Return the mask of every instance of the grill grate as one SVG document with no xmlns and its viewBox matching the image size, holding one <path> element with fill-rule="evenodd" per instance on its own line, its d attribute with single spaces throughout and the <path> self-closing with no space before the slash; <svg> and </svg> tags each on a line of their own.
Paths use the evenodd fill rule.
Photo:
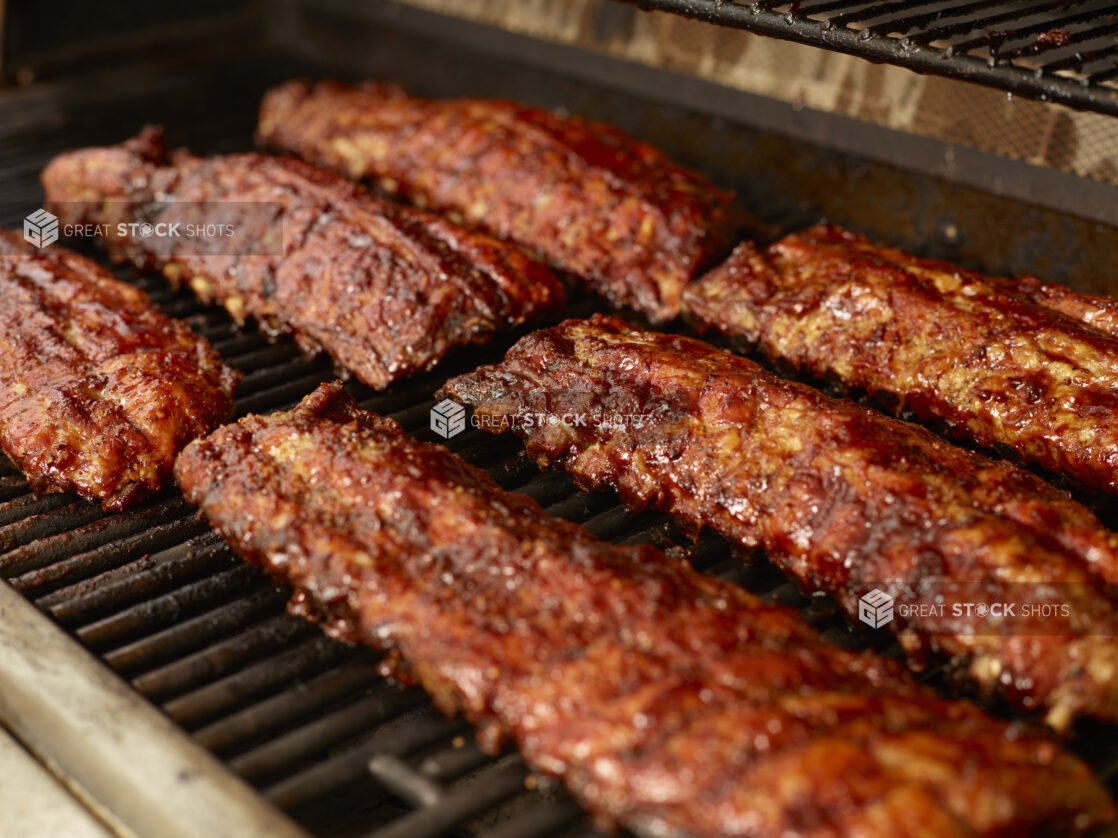
<svg viewBox="0 0 1118 838">
<path fill-rule="evenodd" d="M 0 576 L 268 799 L 317 836 L 481 835 L 502 838 L 589 838 L 601 835 L 559 786 L 532 778 L 512 751 L 491 759 L 478 749 L 468 726 L 438 714 L 420 690 L 387 682 L 377 673 L 378 655 L 332 641 L 284 610 L 285 594 L 234 556 L 173 490 L 121 515 L 103 516 L 98 507 L 60 495 L 36 498 L 9 464 L 0 463 Z M 27 142 L 5 144 L 0 155 L 0 200 L 37 202 L 34 176 L 47 157 L 65 148 L 117 140 L 145 120 L 165 120 L 178 132 L 172 138 L 205 153 L 246 146 L 257 96 L 266 84 L 309 70 L 280 63 L 260 75 L 174 74 L 157 90 L 100 102 L 75 97 L 60 114 L 37 113 L 33 102 L 6 102 L 0 139 L 11 126 L 36 126 Z M 265 412 L 289 407 L 333 373 L 327 359 L 306 360 L 289 340 L 271 344 L 254 331 L 238 332 L 223 313 L 167 288 L 160 280 L 122 269 L 121 276 L 143 287 L 165 311 L 186 320 L 247 374 L 238 392 L 238 413 Z M 578 521 L 602 537 L 621 542 L 649 541 L 674 550 L 690 546 L 660 515 L 628 515 L 612 494 L 584 495 L 561 473 L 541 473 L 521 455 L 515 439 L 468 432 L 448 442 L 449 448 L 488 470 L 502 486 L 534 496 L 554 515 Z M 719 539 L 707 538 L 688 553 L 694 565 L 800 609 L 835 642 L 855 647 L 889 642 L 845 622 L 828 599 L 804 597 L 767 563 L 742 563 Z M 508 340 L 497 348 L 462 351 L 433 373 L 409 379 L 384 394 L 353 384 L 350 388 L 362 405 L 395 418 L 419 438 L 435 439 L 426 427 L 433 394 L 447 377 L 501 357 Z M 1113 787 L 1118 789 L 1118 745 L 1112 732 L 1086 737 L 1075 746 Z M 10 227 L 29 209 L 0 206 Z M 188 98 L 187 112 L 173 96 L 196 88 L 206 93 Z M 566 313 L 587 315 L 595 304 L 582 300 Z M 223 109 L 212 115 L 216 95 Z"/>
<path fill-rule="evenodd" d="M 950 0 L 946 2 L 850 2 L 846 0 L 806 0 L 792 3 L 734 0 L 629 0 L 646 9 L 656 9 L 906 67 L 918 72 L 960 78 L 1037 99 L 1118 116 L 1118 6 L 1093 0 L 1000 3 L 993 0 Z"/>
</svg>

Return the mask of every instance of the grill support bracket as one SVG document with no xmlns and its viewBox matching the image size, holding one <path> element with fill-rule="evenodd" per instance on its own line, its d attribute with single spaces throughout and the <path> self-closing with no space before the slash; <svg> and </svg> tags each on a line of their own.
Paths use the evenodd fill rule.
<svg viewBox="0 0 1118 838">
<path fill-rule="evenodd" d="M 138 838 L 244 838 L 258 835 L 273 838 L 309 838 L 306 833 L 237 778 L 215 758 L 188 738 L 186 734 L 4 582 L 0 581 L 0 714 L 0 723 L 12 730 L 41 759 L 56 766 L 119 824 Z"/>
</svg>

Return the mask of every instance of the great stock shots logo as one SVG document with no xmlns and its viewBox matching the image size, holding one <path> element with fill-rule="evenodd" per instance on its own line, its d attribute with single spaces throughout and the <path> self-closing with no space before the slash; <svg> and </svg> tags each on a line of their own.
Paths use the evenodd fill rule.
<svg viewBox="0 0 1118 838">
<path fill-rule="evenodd" d="M 96 202 L 54 202 L 50 210 L 38 208 L 23 217 L 23 234 L 26 242 L 41 250 L 58 241 L 109 240 L 136 247 L 140 253 L 159 254 L 161 259 L 172 253 L 179 257 L 267 255 L 279 256 L 284 253 L 284 207 L 278 202 L 169 201 L 165 202 L 114 202 L 111 213 Z M 13 215 L 22 215 L 28 210 L 24 204 Z"/>
<path fill-rule="evenodd" d="M 873 628 L 879 628 L 891 622 L 894 616 L 894 597 L 876 588 L 859 599 L 859 609 L 858 613 L 860 621 Z"/>
<path fill-rule="evenodd" d="M 430 426 L 432 431 L 446 439 L 453 438 L 465 430 L 466 426 L 466 412 L 465 407 L 450 400 L 446 399 L 435 406 L 430 413 Z"/>
<path fill-rule="evenodd" d="M 57 217 L 44 209 L 39 209 L 24 218 L 24 239 L 33 246 L 41 249 L 48 246 L 59 239 L 59 221 Z"/>
</svg>

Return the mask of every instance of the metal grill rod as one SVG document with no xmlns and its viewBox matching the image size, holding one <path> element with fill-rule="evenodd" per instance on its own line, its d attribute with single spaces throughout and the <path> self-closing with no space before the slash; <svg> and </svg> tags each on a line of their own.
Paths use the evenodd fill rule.
<svg viewBox="0 0 1118 838">
<path fill-rule="evenodd" d="M 977 21 L 969 21 L 914 33 L 902 17 L 870 28 L 854 28 L 835 17 L 820 19 L 807 16 L 818 13 L 818 9 L 794 3 L 795 11 L 778 11 L 774 3 L 753 3 L 748 5 L 730 0 L 628 0 L 642 8 L 663 11 L 770 36 L 847 53 L 878 62 L 895 64 L 922 73 L 944 76 L 993 87 L 1019 95 L 1118 116 L 1118 89 L 1098 82 L 1113 76 L 1110 69 L 1083 79 L 1062 75 L 1062 67 L 1050 73 L 1043 63 L 1022 66 L 998 56 L 999 41 L 1007 36 L 992 32 L 982 38 L 973 38 L 946 48 L 929 45 L 934 42 L 996 23 L 1010 23 L 1021 12 L 997 14 Z M 1096 19 L 1098 11 L 1054 18 L 1046 27 L 1034 23 L 1028 32 L 1043 32 L 1048 28 Z M 879 34 L 882 30 L 907 32 L 902 38 Z M 987 48 L 987 58 L 968 53 L 977 48 Z M 1067 2 L 1053 2 L 1050 6 L 1067 6 Z"/>
<path fill-rule="evenodd" d="M 0 693 L 0 717 L 24 742 L 33 742 L 39 756 L 58 766 L 139 838 L 242 838 L 246 835 L 268 835 L 274 838 L 308 838 L 305 833 L 277 810 L 264 804 L 248 785 L 230 776 L 216 758 L 182 736 L 177 727 L 50 621 L 4 582 L 0 581 L 0 675 L 6 687 Z"/>
</svg>

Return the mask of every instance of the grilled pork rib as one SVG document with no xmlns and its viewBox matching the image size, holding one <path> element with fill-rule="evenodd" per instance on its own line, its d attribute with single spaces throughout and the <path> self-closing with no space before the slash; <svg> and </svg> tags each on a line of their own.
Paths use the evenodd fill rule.
<svg viewBox="0 0 1118 838">
<path fill-rule="evenodd" d="M 792 610 L 762 603 L 738 586 L 698 574 L 650 547 L 602 543 L 579 525 L 550 518 L 533 499 L 501 490 L 490 478 L 441 447 L 414 442 L 394 422 L 360 410 L 336 383 L 322 386 L 292 412 L 243 419 L 190 446 L 179 459 L 175 473 L 186 494 L 241 556 L 294 586 L 297 608 L 316 615 L 333 634 L 392 653 L 447 712 L 460 711 L 481 727 L 487 750 L 511 736 L 533 768 L 562 778 L 579 800 L 606 823 L 619 823 L 650 836 L 884 836 L 1068 835 L 1114 819 L 1113 804 L 1083 765 L 1037 732 L 994 720 L 969 704 L 942 700 L 889 660 L 828 645 Z"/>
<path fill-rule="evenodd" d="M 441 393 L 472 406 L 483 430 L 515 429 L 540 464 L 559 463 L 587 488 L 616 487 L 627 506 L 663 509 L 692 525 L 710 527 L 745 547 L 762 546 L 771 559 L 808 589 L 831 592 L 851 615 L 858 615 L 859 599 L 876 587 L 910 605 L 949 602 L 943 614 L 900 612 L 890 624 L 918 665 L 929 652 L 947 653 L 987 691 L 998 691 L 1025 710 L 1044 709 L 1052 726 L 1063 729 L 1079 714 L 1118 721 L 1118 603 L 1103 587 L 1118 582 L 1118 537 L 1108 533 L 1087 509 L 1025 470 L 951 446 L 927 431 L 772 375 L 750 361 L 692 339 L 631 329 L 619 320 L 598 316 L 533 333 L 516 344 L 502 363 L 451 380 Z M 1017 602 L 1027 600 L 1011 619 L 952 612 L 964 602 Z M 1047 608 L 1027 619 L 1023 605 Z"/>
<path fill-rule="evenodd" d="M 160 269 L 173 282 L 187 282 L 203 300 L 221 302 L 238 322 L 253 317 L 274 332 L 293 334 L 307 350 L 323 349 L 346 369 L 371 386 L 379 389 L 406 375 L 433 366 L 456 346 L 487 342 L 497 332 L 562 306 L 564 294 L 560 282 L 546 269 L 504 243 L 462 229 L 436 216 L 377 200 L 349 181 L 298 160 L 249 153 L 203 159 L 181 152 L 168 156 L 158 131 L 151 129 L 121 146 L 81 150 L 59 156 L 43 173 L 44 186 L 54 211 L 67 223 L 106 224 L 108 252 L 114 259 Z M 129 225 L 118 235 L 120 222 L 180 223 L 180 230 L 228 224 L 239 234 L 232 252 L 222 252 L 211 238 L 145 236 Z"/>
<path fill-rule="evenodd" d="M 175 455 L 190 441 L 231 418 L 237 374 L 224 365 L 207 341 L 194 335 L 187 326 L 158 312 L 143 292 L 115 279 L 107 270 L 56 244 L 39 250 L 25 243 L 19 234 L 0 229 L 0 446 L 39 490 L 72 491 L 88 499 L 100 499 L 106 510 L 121 509 L 161 489 L 170 475 Z"/>
<path fill-rule="evenodd" d="M 990 282 L 1003 290 L 1024 298 L 1036 305 L 1055 311 L 1079 321 L 1096 330 L 1118 338 L 1118 299 L 1079 292 L 1062 285 L 1043 283 L 1035 277 L 1023 277 L 1018 279 L 998 278 L 988 278 Z"/>
<path fill-rule="evenodd" d="M 381 186 L 418 205 L 455 213 L 468 223 L 531 249 L 550 265 L 580 277 L 616 305 L 627 304 L 657 320 L 669 320 L 678 314 L 681 289 L 707 264 L 730 246 L 739 215 L 731 194 L 716 189 L 705 177 L 674 164 L 665 154 L 611 127 L 510 102 L 472 99 L 433 101 L 408 96 L 396 86 L 372 83 L 354 86 L 333 82 L 310 83 L 294 81 L 268 92 L 261 107 L 257 136 L 264 145 L 294 154 L 357 179 L 376 179 Z"/>
<path fill-rule="evenodd" d="M 993 279 L 941 262 L 921 259 L 829 225 L 786 237 L 762 252 L 749 243 L 740 245 L 729 260 L 688 290 L 686 306 L 698 321 L 754 345 L 769 356 L 818 376 L 832 377 L 881 399 L 890 408 L 911 410 L 920 420 L 943 420 L 957 433 L 990 447 L 1001 444 L 1011 447 L 1025 460 L 1074 477 L 1090 488 L 1118 493 L 1118 309 L 1107 301 L 1036 282 Z"/>
</svg>

